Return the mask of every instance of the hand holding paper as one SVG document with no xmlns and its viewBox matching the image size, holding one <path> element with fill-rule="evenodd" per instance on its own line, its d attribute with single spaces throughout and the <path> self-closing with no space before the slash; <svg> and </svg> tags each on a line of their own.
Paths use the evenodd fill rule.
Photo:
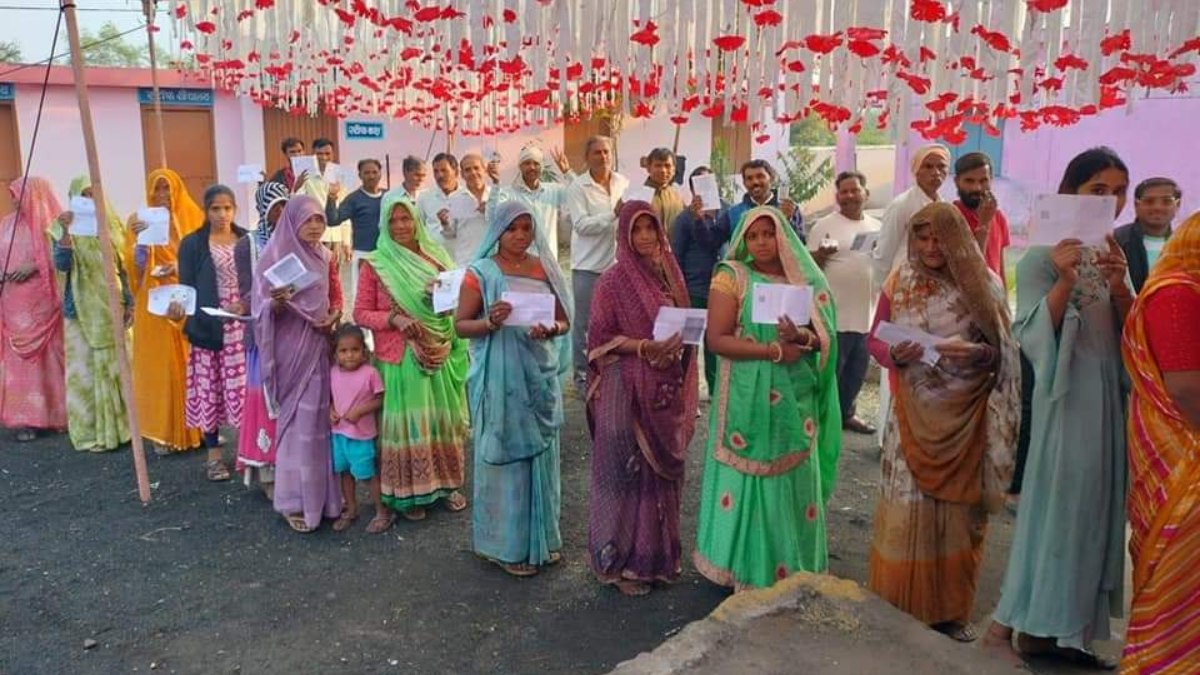
<svg viewBox="0 0 1200 675">
<path fill-rule="evenodd" d="M 504 325 L 509 326 L 552 326 L 555 322 L 555 295 L 547 293 L 531 293 L 510 291 L 502 294 L 501 300 L 510 304 L 512 309 Z"/>
<path fill-rule="evenodd" d="M 692 187 L 695 195 L 700 197 L 702 202 L 702 209 L 708 211 L 715 210 L 719 210 L 721 206 L 720 196 L 718 183 L 715 174 L 709 173 L 694 176 L 692 179 Z"/>
<path fill-rule="evenodd" d="M 161 286 L 149 290 L 148 299 L 148 311 L 152 314 L 166 317 L 170 315 L 172 305 L 177 304 L 183 309 L 183 313 L 188 316 L 194 315 L 196 311 L 196 290 L 189 286 L 174 284 Z"/>
<path fill-rule="evenodd" d="M 941 355 L 937 350 L 937 345 L 947 342 L 945 338 L 932 335 L 913 327 L 901 326 L 885 321 L 880 321 L 874 332 L 874 337 L 893 347 L 908 342 L 921 346 L 924 350 L 920 360 L 930 366 L 935 366 Z"/>
<path fill-rule="evenodd" d="M 664 341 L 677 334 L 681 335 L 684 344 L 699 345 L 703 344 L 707 318 L 707 311 L 703 309 L 680 308 L 664 306 L 660 308 L 653 329 L 653 340 L 658 341 Z"/>
<path fill-rule="evenodd" d="M 319 277 L 316 273 L 309 271 L 294 253 L 286 256 L 264 271 L 264 276 L 274 289 L 291 288 L 295 291 L 300 291 L 318 281 Z"/>
<path fill-rule="evenodd" d="M 466 269 L 457 269 L 439 273 L 432 294 L 432 303 L 435 313 L 442 313 L 457 308 L 462 283 L 466 273 Z"/>
<path fill-rule="evenodd" d="M 161 207 L 144 207 L 138 209 L 137 216 L 139 221 L 145 224 L 145 228 L 138 233 L 137 241 L 138 245 L 152 246 L 167 245 L 170 240 L 170 223 L 171 215 L 168 209 Z"/>
<path fill-rule="evenodd" d="M 290 158 L 290 163 L 294 176 L 298 179 L 303 175 L 307 178 L 317 177 L 322 175 L 315 155 L 299 155 Z"/>
<path fill-rule="evenodd" d="M 753 288 L 752 322 L 762 324 L 777 324 L 781 316 L 786 316 L 797 326 L 807 325 L 811 320 L 812 286 L 795 286 L 787 284 L 774 284 L 754 283 Z"/>
<path fill-rule="evenodd" d="M 1116 196 L 1043 194 L 1036 197 L 1031 211 L 1029 245 L 1054 246 L 1064 239 L 1078 239 L 1088 246 L 1105 247 L 1105 236 L 1112 233 L 1116 208 Z"/>
<path fill-rule="evenodd" d="M 81 196 L 71 197 L 69 208 L 72 213 L 72 220 L 69 230 L 73 236 L 94 237 L 98 236 L 95 202 L 91 199 Z"/>
</svg>

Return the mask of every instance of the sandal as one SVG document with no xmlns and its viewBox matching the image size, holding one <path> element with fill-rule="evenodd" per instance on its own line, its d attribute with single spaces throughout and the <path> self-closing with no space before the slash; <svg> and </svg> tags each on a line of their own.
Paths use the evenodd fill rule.
<svg viewBox="0 0 1200 675">
<path fill-rule="evenodd" d="M 34 441 L 37 436 L 36 430 L 25 428 L 27 429 L 21 429 L 16 432 L 16 441 L 22 443 L 26 443 Z"/>
<path fill-rule="evenodd" d="M 217 482 L 228 481 L 232 476 L 222 460 L 214 459 L 205 462 L 206 473 L 208 481 Z"/>
<path fill-rule="evenodd" d="M 522 578 L 536 576 L 539 570 L 534 566 L 527 563 L 505 563 L 498 560 L 490 560 L 511 576 Z"/>
<path fill-rule="evenodd" d="M 376 511 L 376 514 L 368 524 L 366 531 L 370 534 L 380 534 L 385 532 L 393 526 L 397 515 L 389 509 Z"/>
<path fill-rule="evenodd" d="M 445 504 L 448 510 L 452 512 L 460 512 L 467 508 L 468 504 L 467 500 L 461 492 L 454 490 L 449 496 L 445 498 Z"/>
<path fill-rule="evenodd" d="M 357 519 L 357 510 L 344 509 L 332 526 L 333 531 L 338 532 L 342 532 L 349 528 Z"/>
<path fill-rule="evenodd" d="M 554 551 L 549 554 L 549 556 L 545 566 L 551 566 L 556 565 L 562 562 L 563 558 L 562 554 L 558 551 Z"/>
<path fill-rule="evenodd" d="M 295 532 L 304 534 L 313 532 L 315 528 L 309 527 L 302 514 L 292 514 L 285 516 L 285 519 L 288 524 Z"/>
<path fill-rule="evenodd" d="M 639 597 L 648 595 L 651 591 L 651 586 L 645 582 L 630 580 L 617 581 L 616 586 L 619 592 L 628 597 Z"/>
<path fill-rule="evenodd" d="M 972 625 L 968 623 L 958 622 L 947 622 L 930 626 L 936 631 L 956 641 L 964 643 L 972 643 L 979 639 L 979 635 Z"/>
<path fill-rule="evenodd" d="M 401 513 L 405 519 L 413 522 L 422 521 L 427 517 L 427 511 L 422 507 L 416 507 L 411 509 L 406 510 Z"/>
</svg>

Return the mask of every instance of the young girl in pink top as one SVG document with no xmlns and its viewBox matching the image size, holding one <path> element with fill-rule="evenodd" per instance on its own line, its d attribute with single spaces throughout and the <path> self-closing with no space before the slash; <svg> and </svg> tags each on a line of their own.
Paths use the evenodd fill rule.
<svg viewBox="0 0 1200 675">
<path fill-rule="evenodd" d="M 380 373 L 368 363 L 364 332 L 358 327 L 347 323 L 335 333 L 335 365 L 331 372 L 332 404 L 330 410 L 333 472 L 339 475 L 345 507 L 332 529 L 339 532 L 348 529 L 358 517 L 355 480 L 367 483 L 376 514 L 366 529 L 371 533 L 385 532 L 394 520 L 390 510 L 383 508 L 376 459 L 377 413 L 382 408 L 384 388 Z"/>
</svg>

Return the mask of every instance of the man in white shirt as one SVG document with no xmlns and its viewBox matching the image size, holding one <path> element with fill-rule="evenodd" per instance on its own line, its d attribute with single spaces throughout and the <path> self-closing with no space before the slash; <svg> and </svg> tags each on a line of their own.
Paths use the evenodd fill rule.
<svg viewBox="0 0 1200 675">
<path fill-rule="evenodd" d="M 950 165 L 950 154 L 948 149 L 942 145 L 934 144 L 919 148 L 912 157 L 911 168 L 915 178 L 915 184 L 907 190 L 895 197 L 882 215 L 880 235 L 874 254 L 874 280 L 876 287 L 881 286 L 898 260 L 905 259 L 907 252 L 908 221 L 924 206 L 939 200 L 938 191 L 948 176 Z"/>
<path fill-rule="evenodd" d="M 466 189 L 451 197 L 448 203 L 452 225 L 445 237 L 447 247 L 457 266 L 464 267 L 471 262 L 487 230 L 486 209 L 490 193 L 487 183 L 487 172 L 482 155 L 471 153 L 463 156 L 460 165 L 462 176 Z M 469 209 L 471 216 L 465 216 Z"/>
<path fill-rule="evenodd" d="M 453 154 L 443 152 L 435 155 L 432 164 L 436 186 L 421 193 L 417 201 L 418 210 L 422 213 L 427 230 L 434 241 L 450 249 L 451 245 L 447 243 L 447 238 L 453 236 L 453 224 L 450 218 L 450 200 L 457 195 L 466 191 L 459 182 L 459 162 Z"/>
<path fill-rule="evenodd" d="M 613 156 L 613 140 L 605 136 L 593 136 L 586 142 L 585 155 L 588 171 L 580 176 L 567 188 L 566 205 L 572 228 L 571 248 L 572 266 L 572 281 L 575 309 L 572 331 L 573 336 L 575 379 L 577 394 L 582 395 L 585 391 L 587 366 L 586 339 L 594 286 L 601 273 L 614 263 L 616 251 L 617 206 L 629 184 L 626 178 L 612 170 Z"/>
<path fill-rule="evenodd" d="M 401 191 L 416 205 L 422 191 L 427 172 L 425 161 L 418 157 L 410 155 L 403 159 L 402 164 L 403 181 L 400 187 Z"/>
<path fill-rule="evenodd" d="M 509 188 L 498 186 L 499 172 L 488 171 L 496 185 L 489 200 L 489 210 L 507 199 L 520 198 L 533 210 L 538 224 L 542 228 L 550 248 L 549 253 L 554 260 L 558 261 L 558 236 L 559 224 L 566 198 L 567 187 L 576 177 L 564 155 L 558 150 L 551 150 L 552 157 L 565 181 L 559 183 L 542 181 L 545 153 L 538 145 L 529 144 L 521 149 L 519 157 L 519 173 Z"/>
<path fill-rule="evenodd" d="M 856 171 L 847 171 L 838 175 L 835 181 L 836 199 L 839 210 L 818 220 L 809 233 L 808 244 L 816 262 L 824 271 L 837 308 L 838 354 L 836 369 L 843 428 L 860 434 L 875 434 L 876 428 L 856 415 L 855 401 L 864 380 L 870 360 L 867 343 L 874 305 L 871 272 L 872 266 L 870 234 L 879 232 L 881 222 L 864 214 L 863 207 L 869 195 L 864 174 Z"/>
</svg>

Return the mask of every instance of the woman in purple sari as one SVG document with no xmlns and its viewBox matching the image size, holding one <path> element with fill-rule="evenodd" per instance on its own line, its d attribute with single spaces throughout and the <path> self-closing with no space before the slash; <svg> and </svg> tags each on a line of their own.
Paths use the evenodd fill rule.
<svg viewBox="0 0 1200 675">
<path fill-rule="evenodd" d="M 323 207 L 310 197 L 298 195 L 289 200 L 259 260 L 253 282 L 252 311 L 263 386 L 268 408 L 277 423 L 274 507 L 296 532 L 309 533 L 319 526 L 323 517 L 336 518 L 341 512 L 342 502 L 338 483 L 332 474 L 329 408 L 330 404 L 330 332 L 340 317 L 340 311 L 331 308 L 329 293 L 329 255 L 320 242 L 326 226 Z M 308 282 L 273 289 L 264 272 L 291 254 L 306 267 Z"/>
<path fill-rule="evenodd" d="M 648 202 L 627 202 L 620 211 L 617 238 L 618 262 L 599 278 L 592 301 L 588 338 L 589 373 L 588 419 L 594 445 L 589 520 L 589 560 L 595 574 L 602 582 L 614 584 L 625 595 L 645 595 L 653 582 L 671 582 L 681 573 L 680 504 L 687 447 L 693 434 L 698 401 L 697 348 L 684 345 L 678 333 L 664 340 L 653 340 L 654 321 L 662 307 L 690 307 L 686 283 L 670 248 L 665 230 Z"/>
</svg>

